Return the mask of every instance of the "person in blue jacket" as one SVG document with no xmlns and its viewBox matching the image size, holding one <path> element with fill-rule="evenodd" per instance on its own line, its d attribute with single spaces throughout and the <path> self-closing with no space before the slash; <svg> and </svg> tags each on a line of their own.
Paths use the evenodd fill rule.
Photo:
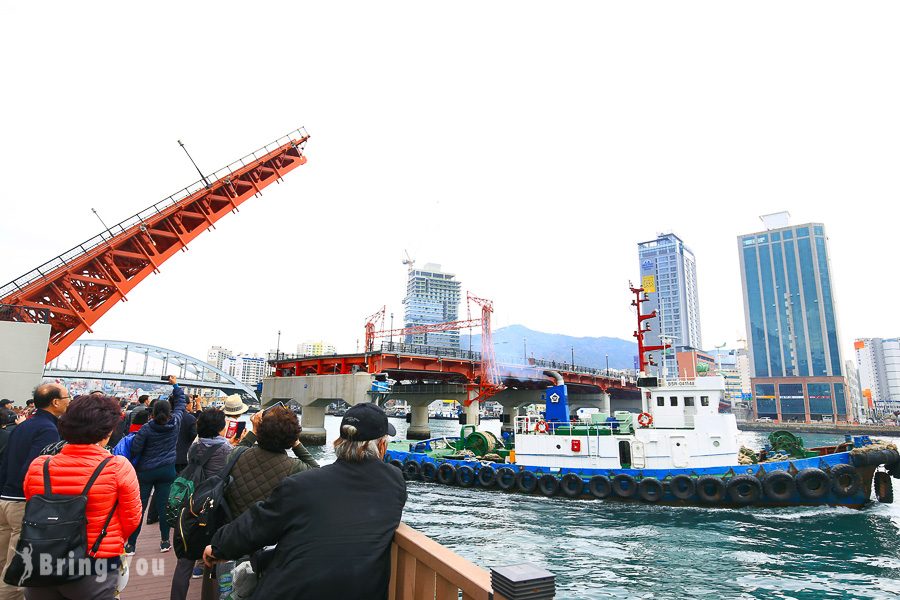
<svg viewBox="0 0 900 600">
<path fill-rule="evenodd" d="M 179 431 L 186 407 L 186 395 L 174 376 L 169 376 L 169 381 L 173 386 L 169 400 L 158 400 L 153 404 L 150 421 L 140 428 L 131 443 L 131 460 L 138 475 L 143 512 L 147 512 L 151 493 L 155 493 L 155 507 L 159 518 L 160 538 L 160 552 L 170 551 L 169 527 L 166 517 L 166 506 L 172 483 L 176 477 L 176 448 Z M 134 555 L 136 541 L 141 530 L 140 525 L 129 539 L 125 549 L 128 555 Z"/>
</svg>

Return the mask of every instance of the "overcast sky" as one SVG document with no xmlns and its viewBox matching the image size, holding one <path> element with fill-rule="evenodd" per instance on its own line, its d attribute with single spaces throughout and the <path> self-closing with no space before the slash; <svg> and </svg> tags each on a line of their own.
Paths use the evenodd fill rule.
<svg viewBox="0 0 900 600">
<path fill-rule="evenodd" d="M 432 261 L 457 274 L 465 289 L 496 301 L 496 327 L 512 324 L 568 335 L 630 337 L 634 327 L 627 282 L 638 279 L 637 243 L 670 231 L 682 237 L 697 256 L 703 342 L 708 347 L 745 337 L 736 237 L 762 228 L 758 215 L 788 209 L 795 223 L 817 221 L 827 225 L 843 354 L 849 359 L 854 336 L 900 336 L 896 297 L 898 165 L 900 161 L 900 6 L 895 2 L 452 2 L 232 2 L 3 2 L 0 6 L 0 50 L 3 66 L 0 220 L 0 280 L 5 283 L 103 230 L 90 208 L 111 225 L 198 179 L 175 140 L 182 139 L 205 172 L 212 171 L 299 126 L 309 129 L 308 162 L 205 233 L 96 324 L 94 337 L 151 343 L 202 357 L 213 343 L 249 353 L 274 349 L 279 328 L 283 350 L 305 340 L 324 339 L 352 352 L 368 316 L 386 303 L 400 323 L 405 285 L 404 248 L 421 265 Z"/>
</svg>

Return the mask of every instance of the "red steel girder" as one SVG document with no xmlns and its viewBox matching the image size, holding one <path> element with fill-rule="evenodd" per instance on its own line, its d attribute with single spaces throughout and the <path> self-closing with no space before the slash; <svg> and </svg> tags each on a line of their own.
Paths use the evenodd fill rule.
<svg viewBox="0 0 900 600">
<path fill-rule="evenodd" d="M 20 321 L 47 322 L 52 326 L 46 359 L 49 363 L 91 328 L 103 315 L 150 274 L 158 271 L 161 265 L 227 214 L 236 210 L 242 203 L 305 162 L 303 147 L 309 137 L 302 130 L 271 150 L 265 149 L 241 161 L 240 165 L 181 199 L 162 207 L 147 215 L 118 226 L 122 231 L 91 247 L 89 241 L 80 246 L 82 254 L 70 252 L 51 262 L 53 269 L 36 271 L 2 288 L 6 294 L 0 300 L 0 305 L 20 307 L 15 313 Z"/>
</svg>

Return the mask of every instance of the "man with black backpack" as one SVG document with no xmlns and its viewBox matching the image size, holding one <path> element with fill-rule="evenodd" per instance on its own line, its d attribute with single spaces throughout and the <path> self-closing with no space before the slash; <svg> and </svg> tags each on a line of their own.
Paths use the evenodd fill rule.
<svg viewBox="0 0 900 600">
<path fill-rule="evenodd" d="M 187 451 L 187 465 L 179 474 L 172 486 L 167 507 L 167 514 L 173 525 L 177 522 L 180 510 L 191 498 L 200 485 L 212 477 L 220 474 L 234 446 L 224 436 L 227 426 L 224 412 L 210 407 L 198 415 L 196 424 L 198 439 Z M 202 576 L 202 567 L 195 567 L 195 559 L 184 557 L 185 551 L 184 546 L 179 547 L 179 533 L 175 535 L 175 552 L 179 557 L 172 581 L 170 596 L 171 600 L 185 600 L 191 577 Z M 218 590 L 216 580 L 205 576 L 201 593 L 202 600 L 214 599 Z"/>
</svg>

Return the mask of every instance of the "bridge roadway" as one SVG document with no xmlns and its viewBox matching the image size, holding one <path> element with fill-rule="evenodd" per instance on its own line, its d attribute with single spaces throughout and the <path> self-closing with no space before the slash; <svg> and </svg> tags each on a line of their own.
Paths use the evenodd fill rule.
<svg viewBox="0 0 900 600">
<path fill-rule="evenodd" d="M 313 445 L 326 444 L 324 422 L 326 406 L 341 399 L 351 405 L 363 402 L 377 402 L 381 404 L 388 400 L 405 400 L 411 407 L 411 421 L 407 436 L 411 439 L 425 439 L 431 436 L 428 420 L 428 404 L 440 399 L 463 401 L 477 397 L 475 385 L 481 376 L 480 354 L 470 351 L 389 343 L 384 343 L 381 349 L 373 352 L 320 356 L 269 354 L 269 362 L 275 368 L 274 375 L 263 382 L 262 406 L 278 401 L 292 402 L 303 407 L 302 424 L 302 442 Z M 505 431 L 511 429 L 521 407 L 542 402 L 542 392 L 554 382 L 544 371 L 558 372 L 568 386 L 570 410 L 588 406 L 596 407 L 605 412 L 640 408 L 640 398 L 633 374 L 621 371 L 609 371 L 556 362 L 530 359 L 527 364 L 498 363 L 504 390 L 490 398 L 503 406 L 502 425 Z M 388 391 L 373 391 L 377 373 L 397 382 Z M 467 424 L 477 424 L 479 406 L 475 403 L 465 409 Z"/>
</svg>

